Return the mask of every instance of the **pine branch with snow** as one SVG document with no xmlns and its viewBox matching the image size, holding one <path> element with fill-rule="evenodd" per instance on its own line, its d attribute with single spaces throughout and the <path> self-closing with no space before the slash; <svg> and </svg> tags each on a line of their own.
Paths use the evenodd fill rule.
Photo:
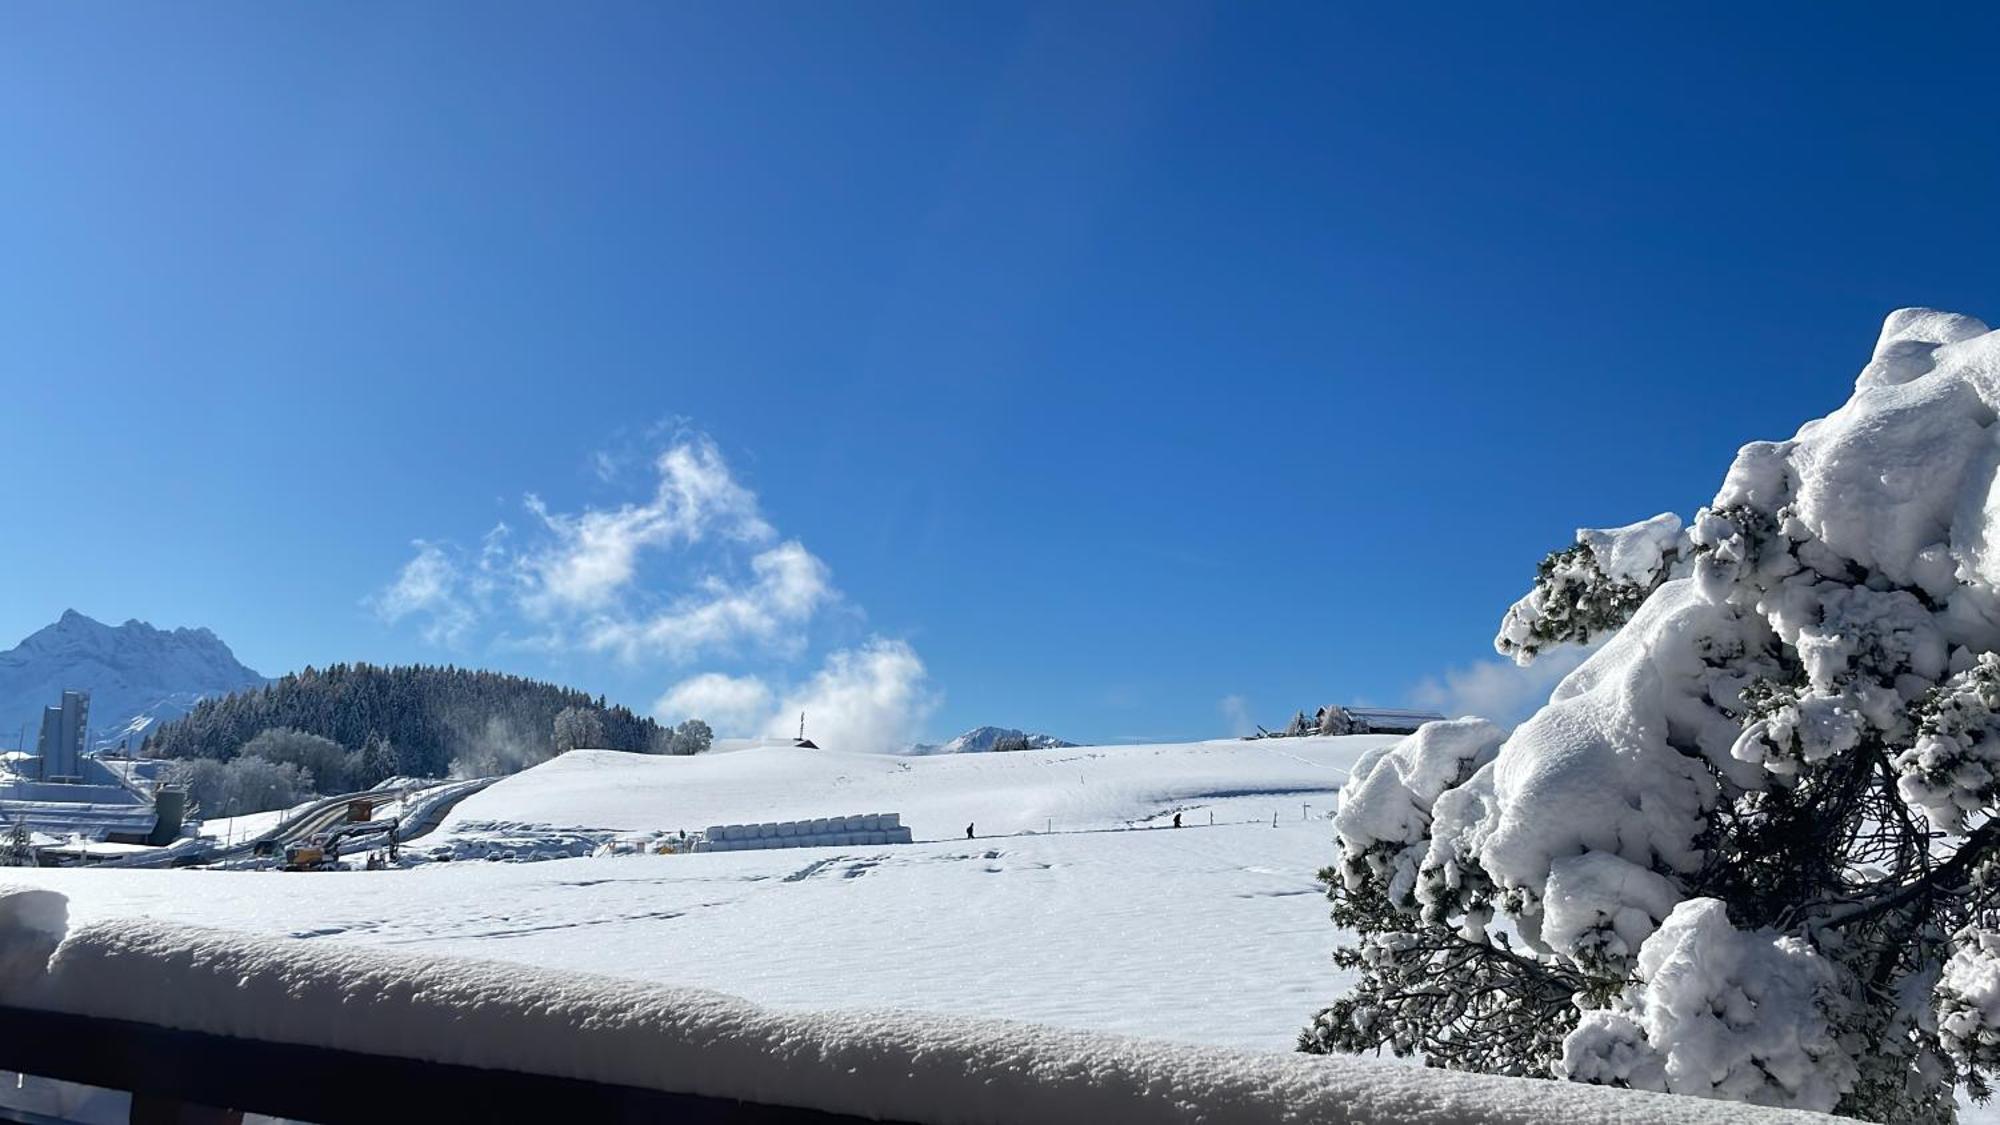
<svg viewBox="0 0 2000 1125">
<path fill-rule="evenodd" d="M 1574 545 L 1551 553 L 1540 563 L 1532 590 L 1508 609 L 1495 640 L 1496 650 L 1526 666 L 1544 649 L 1572 643 L 1585 645 L 1623 626 L 1682 559 L 1686 543 L 1679 517 L 1665 513 L 1623 528 L 1578 530 Z"/>
<path fill-rule="evenodd" d="M 1476 720 L 1433 725 L 1356 765 L 1334 820 L 1341 857 L 1325 874 L 1336 919 L 1359 937 L 1338 959 L 1360 982 L 1305 1030 L 1303 1049 L 1415 1051 L 1437 1066 L 1547 1076 L 1899 1121 L 1952 1121 L 1956 1089 L 1983 1097 L 2000 1055 L 2000 582 L 2000 336 L 1971 318 L 1908 309 L 1892 315 L 1849 403 L 1785 441 L 1745 445 L 1712 501 L 1685 527 L 1672 515 L 1594 533 L 1543 561 L 1531 592 L 1505 614 L 1495 647 L 1525 662 L 1551 646 L 1609 639 L 1511 736 Z"/>
</svg>

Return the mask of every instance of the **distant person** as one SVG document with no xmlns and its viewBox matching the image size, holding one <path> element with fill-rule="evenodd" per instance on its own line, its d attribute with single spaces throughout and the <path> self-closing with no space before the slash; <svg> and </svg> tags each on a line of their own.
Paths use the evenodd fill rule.
<svg viewBox="0 0 2000 1125">
<path fill-rule="evenodd" d="M 1176 830 L 1182 826 L 1182 815 L 1180 812 L 1176 812 L 1173 817 L 1173 826 Z"/>
<path fill-rule="evenodd" d="M 974 839 L 974 824 L 968 823 L 966 830 L 966 839 Z"/>
</svg>

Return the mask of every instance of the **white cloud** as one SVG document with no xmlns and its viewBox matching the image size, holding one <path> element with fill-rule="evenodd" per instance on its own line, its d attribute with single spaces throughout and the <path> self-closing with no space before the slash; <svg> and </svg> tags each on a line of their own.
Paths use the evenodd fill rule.
<svg viewBox="0 0 2000 1125">
<path fill-rule="evenodd" d="M 1441 676 L 1428 677 L 1411 689 L 1410 698 L 1416 705 L 1428 707 L 1450 716 L 1478 715 L 1510 727 L 1543 705 L 1558 682 L 1583 662 L 1595 649 L 1570 646 L 1546 652 L 1525 668 L 1509 660 L 1491 659 L 1444 671 Z"/>
<path fill-rule="evenodd" d="M 724 735 L 737 735 L 762 728 L 772 717 L 773 692 L 761 678 L 754 676 L 734 677 L 718 673 L 704 673 L 677 683 L 659 698 L 654 707 L 654 716 L 662 721 L 675 722 L 688 718 L 700 717 Z"/>
<path fill-rule="evenodd" d="M 617 456 L 608 451 L 598 450 L 591 455 L 590 462 L 593 473 L 604 483 L 613 483 L 618 479 L 624 467 Z"/>
<path fill-rule="evenodd" d="M 805 639 L 799 629 L 821 606 L 836 596 L 827 566 L 795 540 L 755 555 L 749 564 L 755 579 L 741 586 L 713 576 L 702 583 L 698 593 L 680 598 L 664 611 L 642 619 L 599 618 L 589 626 L 585 646 L 596 651 L 614 651 L 631 660 L 651 653 L 682 661 L 706 650 L 726 648 L 740 640 L 750 640 L 781 651 L 798 649 Z"/>
<path fill-rule="evenodd" d="M 756 494 L 736 480 L 712 441 L 698 436 L 679 439 L 651 461 L 657 479 L 645 500 L 564 514 L 531 493 L 524 502 L 535 518 L 519 530 L 497 525 L 473 552 L 423 540 L 396 580 L 368 600 L 387 622 L 423 617 L 426 637 L 456 641 L 479 624 L 493 625 L 490 645 L 551 655 L 580 652 L 682 663 L 712 653 L 794 660 L 808 652 L 811 626 L 823 610 L 842 603 L 829 567 L 796 539 L 783 539 L 761 514 Z M 874 638 L 857 647 L 833 651 L 803 683 L 777 669 L 737 675 L 710 672 L 679 680 L 658 697 L 654 712 L 663 719 L 704 718 L 724 734 L 792 735 L 804 710 L 812 738 L 823 745 L 855 749 L 899 749 L 914 741 L 937 704 L 921 660 L 906 642 Z M 623 460 L 601 455 L 590 462 L 602 481 L 615 485 Z M 665 574 L 677 575 L 670 586 L 654 580 Z"/>
<path fill-rule="evenodd" d="M 860 648 L 831 652 L 822 668 L 805 684 L 786 694 L 776 713 L 765 722 L 764 735 L 781 737 L 796 733 L 799 713 L 805 713 L 808 737 L 821 747 L 860 751 L 899 751 L 915 741 L 939 701 L 928 687 L 926 670 L 915 652 L 906 642 L 874 638 Z"/>
<path fill-rule="evenodd" d="M 756 542 L 768 540 L 776 533 L 759 513 L 756 495 L 736 481 L 712 441 L 700 436 L 671 446 L 655 460 L 658 482 L 651 500 L 607 510 L 589 509 L 574 515 L 551 512 L 538 496 L 530 495 L 525 502 L 553 538 L 520 558 L 530 586 L 522 600 L 523 608 L 542 617 L 568 611 L 598 611 L 613 603 L 634 582 L 642 550 L 698 542 L 712 532 L 733 540 Z"/>
<path fill-rule="evenodd" d="M 435 644 L 455 645 L 476 622 L 476 611 L 460 593 L 462 575 L 450 552 L 444 545 L 418 540 L 413 543 L 417 553 L 401 570 L 395 580 L 368 600 L 367 604 L 384 620 L 393 624 L 413 615 L 423 614 L 427 619 L 421 630 L 426 639 Z"/>
<path fill-rule="evenodd" d="M 1230 694 L 1223 697 L 1218 704 L 1229 734 L 1233 736 L 1249 735 L 1255 733 L 1256 725 L 1251 716 L 1247 700 L 1241 694 Z"/>
<path fill-rule="evenodd" d="M 488 533 L 475 557 L 445 543 L 422 541 L 396 580 L 367 601 L 390 624 L 413 616 L 424 617 L 423 635 L 435 643 L 455 644 L 499 607 L 510 607 L 527 625 L 527 640 L 510 641 L 550 651 L 577 649 L 615 653 L 629 660 L 658 655 L 678 661 L 746 645 L 782 655 L 795 655 L 805 647 L 805 629 L 820 609 L 839 600 L 827 566 L 795 539 L 744 557 L 744 552 L 777 539 L 776 530 L 762 517 L 755 493 L 737 481 L 712 440 L 700 435 L 680 438 L 651 460 L 656 480 L 647 500 L 569 513 L 555 511 L 534 493 L 523 500 L 534 519 L 520 536 L 503 523 Z M 647 567 L 671 559 L 701 576 L 677 592 L 647 588 Z M 719 546 L 698 560 L 677 553 L 705 541 Z M 602 479 L 616 459 L 601 454 L 592 461 Z"/>
<path fill-rule="evenodd" d="M 915 743 L 938 701 L 921 660 L 908 643 L 876 637 L 858 648 L 832 652 L 812 678 L 783 692 L 782 698 L 760 677 L 704 673 L 672 685 L 655 704 L 655 717 L 668 721 L 700 716 L 723 734 L 784 738 L 795 736 L 803 712 L 808 736 L 819 746 L 844 750 L 897 751 Z"/>
</svg>

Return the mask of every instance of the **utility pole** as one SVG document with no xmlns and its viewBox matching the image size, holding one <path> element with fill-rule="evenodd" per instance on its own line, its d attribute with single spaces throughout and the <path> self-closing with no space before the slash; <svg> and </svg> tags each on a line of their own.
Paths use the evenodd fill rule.
<svg viewBox="0 0 2000 1125">
<path fill-rule="evenodd" d="M 806 714 L 802 710 L 800 718 L 798 741 L 802 742 L 805 741 L 805 730 Z"/>
</svg>

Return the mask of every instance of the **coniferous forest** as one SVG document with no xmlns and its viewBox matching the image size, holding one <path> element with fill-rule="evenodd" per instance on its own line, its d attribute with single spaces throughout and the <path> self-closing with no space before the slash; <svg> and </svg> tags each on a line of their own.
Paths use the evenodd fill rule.
<svg viewBox="0 0 2000 1125">
<path fill-rule="evenodd" d="M 283 727 L 332 740 L 354 757 L 348 773 L 365 785 L 393 776 L 440 777 L 455 772 L 480 774 L 518 770 L 571 747 L 558 738 L 558 730 L 589 729 L 600 748 L 665 753 L 673 746 L 672 730 L 599 696 L 512 675 L 447 666 L 418 665 L 387 667 L 358 663 L 304 669 L 259 688 L 201 701 L 186 717 L 162 725 L 147 736 L 141 753 L 158 758 L 231 760 L 260 732 Z"/>
</svg>

